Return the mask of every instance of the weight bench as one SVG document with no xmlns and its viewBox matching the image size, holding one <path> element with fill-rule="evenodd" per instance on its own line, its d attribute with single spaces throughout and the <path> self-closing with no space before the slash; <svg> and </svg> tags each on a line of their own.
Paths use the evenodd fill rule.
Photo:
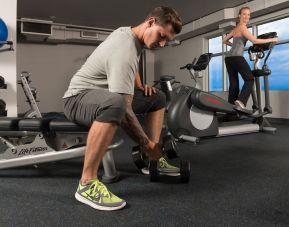
<svg viewBox="0 0 289 227">
<path fill-rule="evenodd" d="M 31 165 L 36 165 L 44 163 L 83 157 L 84 154 L 88 129 L 78 125 L 65 119 L 33 118 L 10 118 L 4 117 L 0 119 L 0 169 L 10 168 Z M 101 180 L 106 183 L 111 183 L 118 180 L 119 176 L 118 172 L 116 170 L 112 151 L 122 144 L 124 140 L 120 139 L 114 141 L 109 147 L 102 161 L 104 172 Z"/>
</svg>

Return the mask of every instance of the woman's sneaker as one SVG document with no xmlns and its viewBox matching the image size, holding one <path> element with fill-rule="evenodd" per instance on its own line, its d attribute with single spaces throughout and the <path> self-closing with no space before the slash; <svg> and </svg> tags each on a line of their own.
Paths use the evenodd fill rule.
<svg viewBox="0 0 289 227">
<path fill-rule="evenodd" d="M 97 179 L 91 181 L 87 184 L 83 185 L 80 182 L 78 188 L 75 194 L 75 198 L 79 201 L 92 207 L 99 210 L 103 210 L 108 211 L 117 210 L 123 208 L 126 204 L 126 202 L 109 191 L 104 184 Z"/>
<path fill-rule="evenodd" d="M 179 176 L 180 174 L 180 170 L 179 168 L 172 165 L 168 163 L 166 159 L 163 157 L 159 159 L 158 166 L 158 170 L 160 174 L 170 176 Z M 142 173 L 148 175 L 149 173 L 149 167 L 146 167 L 141 169 Z"/>
<path fill-rule="evenodd" d="M 236 106 L 242 109 L 246 109 L 246 108 L 243 102 L 239 100 L 236 100 L 234 103 Z"/>
<path fill-rule="evenodd" d="M 239 100 L 237 100 L 234 102 L 235 106 L 234 108 L 238 111 L 241 112 L 246 115 L 252 115 L 253 113 L 253 111 L 251 110 L 246 109 L 245 105 Z"/>
</svg>

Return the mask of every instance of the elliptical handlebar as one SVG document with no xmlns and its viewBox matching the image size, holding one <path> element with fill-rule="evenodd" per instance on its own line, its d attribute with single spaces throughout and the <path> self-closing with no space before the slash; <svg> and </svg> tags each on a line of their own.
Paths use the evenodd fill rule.
<svg viewBox="0 0 289 227">
<path fill-rule="evenodd" d="M 183 69 L 186 69 L 191 70 L 194 66 L 197 59 L 198 58 L 194 58 L 191 64 L 187 64 L 184 66 L 180 67 L 181 71 Z"/>
<path fill-rule="evenodd" d="M 196 71 L 200 71 L 205 70 L 209 63 L 211 59 L 212 55 L 212 53 L 207 53 L 200 55 L 197 61 L 197 58 L 194 58 L 193 62 L 191 64 L 187 64 L 184 66 L 180 67 L 180 69 L 186 69 L 190 70 L 192 69 Z"/>
<path fill-rule="evenodd" d="M 275 44 L 276 43 L 270 42 L 269 43 L 257 44 L 255 44 L 250 47 L 249 46 L 248 52 L 250 59 L 250 60 L 255 62 L 254 64 L 256 65 L 259 59 L 263 59 L 265 56 L 265 59 L 262 68 L 264 72 L 264 75 L 270 75 L 271 72 L 266 63 L 270 55 Z M 274 38 L 278 37 L 276 32 L 271 32 L 263 34 L 262 34 L 257 37 L 258 38 L 263 39 Z M 268 53 L 266 55 L 265 53 L 268 49 Z M 266 70 L 266 74 L 265 72 Z"/>
<path fill-rule="evenodd" d="M 186 69 L 190 70 L 192 66 L 192 64 L 187 64 L 184 66 L 180 67 L 181 71 L 182 69 Z"/>
<path fill-rule="evenodd" d="M 275 44 L 276 43 L 270 42 L 269 43 L 255 44 L 253 44 L 249 49 L 252 51 L 250 52 L 256 53 L 269 50 L 272 49 Z M 263 34 L 257 36 L 258 39 L 263 39 L 276 38 L 278 37 L 276 32 L 271 32 Z"/>
</svg>

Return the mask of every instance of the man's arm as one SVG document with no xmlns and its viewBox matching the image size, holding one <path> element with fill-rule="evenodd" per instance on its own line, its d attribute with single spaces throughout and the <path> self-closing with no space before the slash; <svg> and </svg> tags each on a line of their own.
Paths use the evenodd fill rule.
<svg viewBox="0 0 289 227">
<path fill-rule="evenodd" d="M 121 126 L 130 137 L 137 143 L 142 147 L 145 149 L 148 154 L 150 159 L 156 160 L 160 158 L 162 156 L 162 152 L 161 148 L 158 144 L 151 141 L 146 134 L 143 129 L 133 111 L 131 106 L 133 98 L 133 95 L 125 95 L 126 103 L 126 113 L 124 118 L 121 123 Z"/>
<path fill-rule="evenodd" d="M 139 72 L 137 72 L 135 76 L 135 88 L 140 90 L 144 91 L 145 96 L 149 95 L 150 96 L 155 93 L 157 92 L 157 91 L 155 87 L 148 86 L 147 84 L 143 85 L 141 80 Z"/>
<path fill-rule="evenodd" d="M 147 148 L 151 145 L 148 137 L 145 133 L 143 129 L 133 111 L 131 106 L 133 98 L 133 95 L 127 95 L 125 96 L 126 102 L 126 113 L 124 118 L 122 122 L 121 121 L 121 126 L 128 134 L 131 138 L 141 146 L 145 148 Z"/>
<path fill-rule="evenodd" d="M 144 90 L 144 89 L 140 76 L 139 72 L 137 72 L 135 76 L 135 88 L 142 90 Z"/>
</svg>

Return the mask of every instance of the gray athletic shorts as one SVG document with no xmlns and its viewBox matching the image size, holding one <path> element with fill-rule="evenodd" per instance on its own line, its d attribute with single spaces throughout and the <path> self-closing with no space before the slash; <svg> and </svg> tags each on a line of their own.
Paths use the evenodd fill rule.
<svg viewBox="0 0 289 227">
<path fill-rule="evenodd" d="M 88 90 L 81 93 L 75 96 L 70 97 L 63 99 L 64 111 L 65 116 L 71 121 L 84 126 L 90 127 L 93 121 L 106 122 L 113 122 L 119 124 L 125 115 L 126 109 L 125 97 L 123 95 L 116 93 L 112 93 L 106 90 L 101 89 L 97 90 Z"/>
<path fill-rule="evenodd" d="M 88 127 L 90 127 L 93 121 L 106 122 L 113 122 L 119 124 L 122 120 L 125 114 L 126 110 L 126 105 L 124 95 L 107 91 L 107 90 L 100 89 L 98 90 L 88 90 L 81 93 L 75 96 L 63 99 L 64 109 L 64 114 L 69 120 L 81 125 Z M 145 114 L 143 113 L 153 112 L 165 107 L 166 103 L 166 99 L 163 92 L 159 91 L 151 96 L 145 96 L 141 90 L 135 90 L 132 106 L 134 113 L 139 114 Z"/>
</svg>

